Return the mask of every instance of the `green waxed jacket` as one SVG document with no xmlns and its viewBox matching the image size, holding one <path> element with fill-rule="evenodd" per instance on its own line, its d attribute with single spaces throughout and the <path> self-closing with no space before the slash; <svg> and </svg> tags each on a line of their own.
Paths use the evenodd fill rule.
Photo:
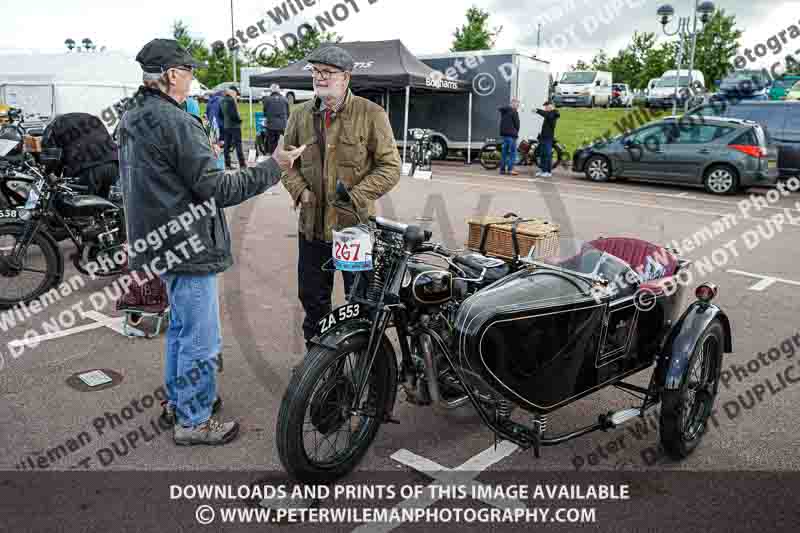
<svg viewBox="0 0 800 533">
<path fill-rule="evenodd" d="M 301 109 L 291 114 L 285 134 L 284 144 L 296 147 L 305 144 L 307 148 L 293 168 L 283 173 L 281 180 L 297 206 L 300 201 L 302 192 L 307 188 L 314 193 L 312 201 L 301 205 L 299 220 L 299 233 L 309 240 L 332 241 L 332 232 L 358 223 L 353 215 L 334 206 L 337 177 L 349 190 L 357 211 L 364 220 L 375 213 L 375 201 L 390 191 L 400 181 L 401 161 L 387 114 L 379 105 L 348 92 L 343 107 L 332 121 L 330 128 L 324 130 L 324 112 L 319 111 L 320 102 L 317 98 L 305 103 Z"/>
</svg>

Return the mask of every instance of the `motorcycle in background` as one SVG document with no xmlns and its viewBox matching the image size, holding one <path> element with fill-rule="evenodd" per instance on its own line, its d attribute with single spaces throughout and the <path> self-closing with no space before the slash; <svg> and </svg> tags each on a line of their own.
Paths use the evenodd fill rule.
<svg viewBox="0 0 800 533">
<path fill-rule="evenodd" d="M 409 129 L 409 136 L 414 142 L 410 148 L 410 156 L 411 168 L 408 175 L 413 176 L 417 168 L 428 172 L 431 168 L 431 136 L 432 130 L 428 129 L 414 128 Z"/>
<path fill-rule="evenodd" d="M 539 167 L 539 163 L 542 153 L 542 149 L 541 144 L 538 139 L 529 138 L 521 140 L 518 146 L 519 160 L 515 165 L 529 166 L 530 165 Z M 498 168 L 502 158 L 502 143 L 493 138 L 487 138 L 485 143 L 481 150 L 479 159 L 482 166 L 488 170 L 494 170 Z M 553 156 L 552 169 L 558 168 L 563 162 L 567 160 L 568 154 L 567 148 L 556 139 L 553 144 Z"/>
</svg>

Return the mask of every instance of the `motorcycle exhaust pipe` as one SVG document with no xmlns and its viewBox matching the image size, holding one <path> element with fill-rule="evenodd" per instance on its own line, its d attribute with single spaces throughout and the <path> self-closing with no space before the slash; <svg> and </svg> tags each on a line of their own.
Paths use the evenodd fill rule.
<svg viewBox="0 0 800 533">
<path fill-rule="evenodd" d="M 431 338 L 427 333 L 420 335 L 420 348 L 423 356 L 426 380 L 433 410 L 437 414 L 443 414 L 450 410 L 457 408 L 467 403 L 470 398 L 466 395 L 452 401 L 443 401 L 440 394 L 438 378 L 438 370 L 433 351 Z"/>
</svg>

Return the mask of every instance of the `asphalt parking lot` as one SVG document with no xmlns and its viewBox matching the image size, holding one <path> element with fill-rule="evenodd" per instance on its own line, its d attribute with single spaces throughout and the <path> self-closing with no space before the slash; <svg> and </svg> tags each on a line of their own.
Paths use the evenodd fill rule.
<svg viewBox="0 0 800 533">
<path fill-rule="evenodd" d="M 797 321 L 800 293 L 798 193 L 783 197 L 744 218 L 737 204 L 748 195 L 720 198 L 695 189 L 631 182 L 589 183 L 579 175 L 559 169 L 553 178 L 532 178 L 530 167 L 521 167 L 520 177 L 497 176 L 478 167 L 449 162 L 435 166 L 432 181 L 405 179 L 378 207 L 383 216 L 427 225 L 445 244 L 462 246 L 467 234 L 466 218 L 477 212 L 508 213 L 548 218 L 579 239 L 624 235 L 662 243 L 681 242 L 728 214 L 737 215 L 737 224 L 684 255 L 697 261 L 714 254 L 713 271 L 703 278 L 719 285 L 718 304 L 729 314 L 733 327 L 734 353 L 726 355 L 724 370 L 737 363 L 743 370 L 730 371 L 717 400 L 716 423 L 692 457 L 678 464 L 659 456 L 656 419 L 652 414 L 636 424 L 605 433 L 594 433 L 557 447 L 544 448 L 540 459 L 513 446 L 499 447 L 493 457 L 473 467 L 488 470 L 767 470 L 788 471 L 800 468 L 797 451 L 800 387 L 776 376 L 800 376 L 791 344 L 783 343 L 800 332 Z M 223 319 L 224 370 L 220 377 L 224 417 L 236 417 L 243 425 L 237 441 L 221 448 L 174 446 L 168 432 L 157 434 L 158 404 L 144 408 L 162 382 L 164 336 L 151 340 L 125 338 L 118 330 L 119 321 L 83 321 L 64 335 L 11 354 L 6 344 L 110 283 L 98 279 L 41 314 L 3 333 L 0 345 L 0 469 L 186 470 L 280 470 L 273 435 L 278 409 L 291 367 L 302 358 L 301 311 L 296 295 L 296 222 L 287 193 L 278 185 L 273 191 L 229 211 L 236 265 L 222 276 L 220 301 Z M 447 468 L 460 467 L 494 445 L 493 436 L 468 407 L 441 418 L 427 408 L 408 405 L 400 394 L 395 416 L 402 423 L 385 425 L 361 465 L 362 470 L 394 471 L 425 469 L 428 460 Z M 630 405 L 622 391 L 606 390 L 550 415 L 550 427 L 559 432 L 592 423 L 598 414 Z M 74 373 L 97 368 L 108 369 L 123 375 L 120 384 L 100 391 L 78 392 L 65 382 Z M 775 215 L 795 215 L 770 236 Z M 778 359 L 757 355 L 773 348 L 781 352 Z M 727 261 L 720 261 L 719 248 L 728 250 Z M 103 313 L 109 319 L 119 315 L 108 307 Z M 645 385 L 650 373 L 631 381 Z M 748 193 L 764 198 L 766 190 L 752 190 Z M 337 301 L 342 302 L 341 284 L 337 282 Z M 65 276 L 76 274 L 71 264 Z"/>
</svg>

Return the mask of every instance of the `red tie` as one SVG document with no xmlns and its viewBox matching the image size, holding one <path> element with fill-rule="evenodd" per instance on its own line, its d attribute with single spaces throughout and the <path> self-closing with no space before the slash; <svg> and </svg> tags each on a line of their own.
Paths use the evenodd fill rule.
<svg viewBox="0 0 800 533">
<path fill-rule="evenodd" d="M 331 125 L 331 110 L 327 108 L 325 115 L 325 119 L 326 129 L 329 129 Z"/>
</svg>

